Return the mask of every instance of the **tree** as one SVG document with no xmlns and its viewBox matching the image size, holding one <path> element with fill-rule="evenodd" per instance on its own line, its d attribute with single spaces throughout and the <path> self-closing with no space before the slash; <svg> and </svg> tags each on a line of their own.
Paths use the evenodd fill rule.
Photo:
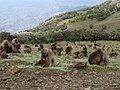
<svg viewBox="0 0 120 90">
<path fill-rule="evenodd" d="M 1 32 L 0 35 L 0 42 L 4 41 L 2 40 L 8 40 L 10 41 L 15 37 L 12 35 L 8 32 Z"/>
</svg>

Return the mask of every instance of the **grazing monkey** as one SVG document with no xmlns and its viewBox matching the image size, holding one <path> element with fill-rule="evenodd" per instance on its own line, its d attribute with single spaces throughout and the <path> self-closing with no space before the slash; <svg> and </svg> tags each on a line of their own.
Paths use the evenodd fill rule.
<svg viewBox="0 0 120 90">
<path fill-rule="evenodd" d="M 51 45 L 51 49 L 55 55 L 56 53 L 57 55 L 57 48 L 56 50 L 57 46 L 57 42 L 56 42 Z"/>
<path fill-rule="evenodd" d="M 63 50 L 63 48 L 59 43 L 59 47 L 56 48 L 57 52 L 57 55 L 61 55 L 61 54 Z"/>
<path fill-rule="evenodd" d="M 29 45 L 24 45 L 24 50 L 25 48 L 24 53 L 31 53 L 32 49 Z"/>
<path fill-rule="evenodd" d="M 72 55 L 73 46 L 72 48 L 72 46 L 68 46 L 65 50 L 66 54 L 68 55 Z"/>
<path fill-rule="evenodd" d="M 7 53 L 3 50 L 0 50 L 0 56 L 3 60 L 4 59 L 8 57 Z"/>
<path fill-rule="evenodd" d="M 87 57 L 88 52 L 87 51 L 87 47 L 85 46 L 83 46 L 83 51 L 82 49 L 81 54 L 83 57 Z"/>
<path fill-rule="evenodd" d="M 97 50 L 90 54 L 88 60 L 88 61 L 91 65 L 94 64 L 102 66 L 106 66 L 108 63 L 108 59 L 106 55 L 105 55 L 101 49 L 97 49 Z"/>
<path fill-rule="evenodd" d="M 20 49 L 21 46 L 20 43 L 19 43 L 17 38 L 16 38 L 11 41 L 13 52 L 14 53 L 20 53 L 19 49 Z"/>
<path fill-rule="evenodd" d="M 53 65 L 54 63 L 54 52 L 53 54 L 52 50 L 45 48 L 44 47 L 41 51 L 41 58 L 35 65 L 35 66 L 40 65 L 42 65 L 44 67 L 49 67 Z"/>
<path fill-rule="evenodd" d="M 8 40 L 4 40 L 1 45 L 0 48 L 0 50 L 5 51 L 7 53 L 12 53 L 13 49 L 12 51 L 12 45 Z"/>
<path fill-rule="evenodd" d="M 61 55 L 62 51 L 63 51 L 63 47 L 62 48 L 60 44 L 59 45 L 56 42 L 51 45 L 51 49 L 55 55 L 56 54 L 56 55 Z M 60 46 L 58 47 L 58 46 Z M 58 45 L 58 46 L 57 46 Z"/>
<path fill-rule="evenodd" d="M 76 59 L 80 58 L 80 52 L 78 50 L 77 52 L 73 52 L 72 57 Z"/>
</svg>

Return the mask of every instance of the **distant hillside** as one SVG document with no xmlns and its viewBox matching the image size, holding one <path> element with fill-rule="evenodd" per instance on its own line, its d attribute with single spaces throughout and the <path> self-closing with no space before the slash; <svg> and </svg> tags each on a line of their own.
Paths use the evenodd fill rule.
<svg viewBox="0 0 120 90">
<path fill-rule="evenodd" d="M 109 32 L 114 31 L 118 31 L 116 30 L 120 29 L 120 0 L 108 0 L 110 1 L 106 1 L 106 2 L 96 6 L 90 8 L 74 11 L 61 14 L 50 18 L 44 22 L 42 23 L 38 26 L 30 30 L 27 30 L 27 31 L 41 33 L 56 32 L 60 31 L 60 32 L 68 30 L 68 31 L 85 28 L 86 29 L 91 29 L 90 26 L 94 26 L 94 29 L 104 28 Z"/>
</svg>

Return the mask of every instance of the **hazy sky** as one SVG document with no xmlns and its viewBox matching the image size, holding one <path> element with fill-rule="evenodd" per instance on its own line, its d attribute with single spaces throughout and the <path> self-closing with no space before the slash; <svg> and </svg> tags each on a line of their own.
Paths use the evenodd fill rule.
<svg viewBox="0 0 120 90">
<path fill-rule="evenodd" d="M 83 8 L 96 5 L 101 3 L 107 0 L 0 0 L 0 31 L 6 31 L 13 32 L 27 29 L 32 28 L 35 26 L 40 25 L 38 24 L 45 20 L 52 16 L 53 16 L 60 13 L 69 11 Z"/>
<path fill-rule="evenodd" d="M 45 3 L 48 4 L 54 4 L 52 5 L 56 4 L 60 4 L 71 5 L 79 5 L 88 6 L 92 6 L 100 3 L 105 1 L 107 0 L 0 0 L 0 7 L 12 7 L 16 6 L 29 5 L 33 5 L 37 3 L 38 3 L 42 4 L 40 3 L 45 4 Z"/>
</svg>

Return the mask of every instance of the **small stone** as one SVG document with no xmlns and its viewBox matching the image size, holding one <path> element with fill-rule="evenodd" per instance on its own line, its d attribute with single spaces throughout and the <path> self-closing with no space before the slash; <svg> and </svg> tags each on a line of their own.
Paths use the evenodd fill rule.
<svg viewBox="0 0 120 90">
<path fill-rule="evenodd" d="M 55 82 L 55 79 L 53 77 L 52 82 Z"/>
<path fill-rule="evenodd" d="M 77 74 L 78 72 L 78 70 L 74 70 L 73 73 L 73 74 Z"/>
<path fill-rule="evenodd" d="M 5 64 L 8 66 L 11 64 L 7 63 Z"/>
<path fill-rule="evenodd" d="M 31 75 L 31 79 L 33 80 L 37 80 L 37 78 L 35 74 L 33 72 Z"/>
<path fill-rule="evenodd" d="M 27 78 L 27 82 L 28 82 L 32 79 L 29 78 Z"/>
<path fill-rule="evenodd" d="M 4 77 L 0 80 L 5 81 L 10 78 L 8 77 Z"/>
<path fill-rule="evenodd" d="M 89 75 L 96 75 L 98 74 L 94 71 L 89 73 L 91 74 Z"/>
<path fill-rule="evenodd" d="M 37 90 L 41 90 L 43 89 L 40 89 L 38 86 Z"/>
<path fill-rule="evenodd" d="M 4 68 L 0 68 L 0 71 L 4 71 Z"/>
<path fill-rule="evenodd" d="M 89 86 L 88 88 L 84 88 L 84 90 L 91 90 L 91 88 Z"/>
<path fill-rule="evenodd" d="M 20 68 L 17 66 L 12 66 L 10 70 L 10 71 L 13 75 L 18 73 L 19 71 L 20 73 Z"/>
<path fill-rule="evenodd" d="M 117 83 L 113 83 L 113 86 L 117 86 L 118 84 Z"/>
<path fill-rule="evenodd" d="M 71 81 L 73 79 L 69 77 L 68 77 L 64 79 L 67 81 Z"/>
<path fill-rule="evenodd" d="M 44 81 L 40 79 L 39 78 L 38 82 L 41 83 Z"/>
<path fill-rule="evenodd" d="M 35 72 L 35 74 L 40 74 L 40 72 Z"/>
</svg>

